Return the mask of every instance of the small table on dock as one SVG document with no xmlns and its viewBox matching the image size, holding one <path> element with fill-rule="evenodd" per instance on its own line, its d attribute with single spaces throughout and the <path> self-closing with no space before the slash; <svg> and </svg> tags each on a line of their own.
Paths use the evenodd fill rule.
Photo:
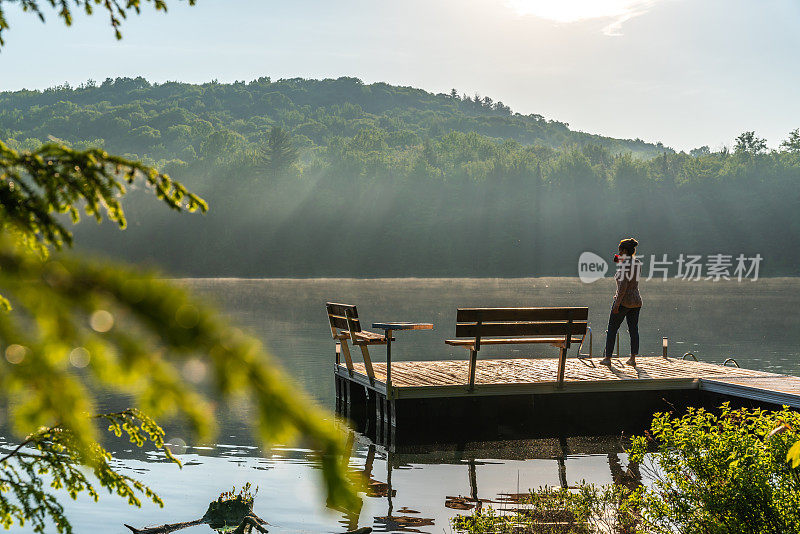
<svg viewBox="0 0 800 534">
<path fill-rule="evenodd" d="M 386 380 L 387 396 L 391 398 L 391 348 L 392 332 L 402 330 L 433 330 L 433 323 L 397 322 L 377 322 L 372 324 L 372 328 L 384 330 L 387 342 L 386 363 Z"/>
</svg>

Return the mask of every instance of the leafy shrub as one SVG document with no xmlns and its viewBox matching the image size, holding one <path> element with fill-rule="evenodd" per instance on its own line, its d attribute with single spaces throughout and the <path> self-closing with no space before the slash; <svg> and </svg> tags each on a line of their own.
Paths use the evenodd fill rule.
<svg viewBox="0 0 800 534">
<path fill-rule="evenodd" d="M 596 486 L 583 483 L 573 489 L 544 487 L 532 492 L 522 503 L 527 504 L 505 513 L 490 509 L 454 518 L 453 529 L 473 534 L 496 533 L 622 533 L 657 534 L 690 533 L 717 534 L 740 533 L 800 533 L 800 414 L 785 407 L 778 412 L 758 409 L 732 409 L 726 402 L 717 413 L 695 408 L 679 417 L 669 413 L 655 413 L 650 431 L 632 439 L 629 455 L 629 464 L 638 465 L 645 484 Z"/>
<path fill-rule="evenodd" d="M 454 517 L 452 523 L 454 530 L 473 534 L 499 534 L 554 533 L 588 534 L 596 532 L 633 532 L 631 529 L 635 522 L 635 516 L 629 512 L 630 503 L 637 501 L 632 496 L 638 494 L 618 485 L 599 486 L 582 483 L 574 490 L 566 488 L 544 486 L 513 502 L 519 506 L 508 511 L 503 510 L 499 511 L 491 507 L 484 509 L 478 508 L 471 515 Z"/>
<path fill-rule="evenodd" d="M 641 518 L 647 532 L 760 533 L 777 533 L 800 532 L 800 472 L 787 462 L 787 453 L 800 438 L 800 414 L 786 408 L 772 412 L 759 409 L 732 409 L 726 402 L 718 414 L 700 409 L 691 409 L 680 418 L 664 413 L 655 415 L 649 435 L 634 438 L 630 452 L 631 461 L 645 461 L 642 470 L 654 480 L 641 499 Z M 655 450 L 652 455 L 646 454 L 648 450 Z"/>
</svg>

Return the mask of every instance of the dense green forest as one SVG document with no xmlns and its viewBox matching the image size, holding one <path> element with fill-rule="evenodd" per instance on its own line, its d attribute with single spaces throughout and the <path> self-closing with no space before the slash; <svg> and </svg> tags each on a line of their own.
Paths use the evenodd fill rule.
<svg viewBox="0 0 800 534">
<path fill-rule="evenodd" d="M 70 87 L 0 93 L 0 138 L 13 148 L 32 148 L 52 140 L 76 147 L 97 146 L 159 165 L 208 200 L 212 209 L 204 216 L 180 217 L 158 211 L 135 190 L 128 199 L 130 226 L 124 235 L 90 224 L 81 225 L 79 243 L 112 256 L 160 265 L 171 273 L 206 276 L 520 276 L 576 274 L 578 254 L 587 249 L 608 257 L 621 237 L 637 236 L 642 254 L 762 254 L 761 275 L 799 274 L 800 216 L 800 136 L 796 130 L 773 152 L 752 131 L 741 134 L 732 150 L 713 152 L 706 147 L 680 154 L 658 143 L 616 139 L 573 131 L 566 124 L 534 115 L 521 115 L 489 97 L 431 93 L 412 88 L 363 83 L 356 79 L 318 80 L 261 78 L 250 83 L 152 84 L 141 78 L 125 78 Z"/>
<path fill-rule="evenodd" d="M 525 145 L 539 145 L 557 149 L 566 144 L 594 144 L 616 152 L 629 151 L 646 157 L 664 152 L 664 147 L 637 140 L 620 140 L 569 130 L 567 124 L 532 115 L 513 114 L 509 107 L 488 97 L 459 95 L 454 88 L 450 94 L 434 94 L 418 89 L 378 83 L 369 86 L 354 78 L 319 80 L 292 79 L 273 82 L 268 77 L 247 83 L 193 85 L 174 82 L 153 85 L 143 78 L 117 78 L 98 85 L 92 80 L 74 89 L 67 84 L 42 91 L 0 92 L 0 139 L 14 139 L 24 147 L 55 137 L 77 146 L 104 146 L 107 150 L 135 155 L 154 163 L 222 159 L 231 162 L 246 156 L 247 150 L 260 147 L 272 125 L 281 125 L 290 130 L 294 144 L 306 153 L 306 163 L 314 159 L 316 150 L 329 146 L 335 139 L 346 140 L 349 146 L 363 150 L 390 149 L 402 152 L 431 139 L 438 139 L 451 132 L 474 133 L 499 141 L 513 140 Z"/>
</svg>

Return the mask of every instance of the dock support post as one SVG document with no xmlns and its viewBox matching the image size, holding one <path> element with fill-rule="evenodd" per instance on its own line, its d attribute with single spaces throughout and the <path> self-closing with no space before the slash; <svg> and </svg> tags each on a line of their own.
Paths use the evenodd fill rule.
<svg viewBox="0 0 800 534">
<path fill-rule="evenodd" d="M 379 394 L 376 393 L 375 398 L 375 438 L 377 443 L 382 443 L 382 435 L 384 415 L 384 408 L 383 397 Z"/>
<path fill-rule="evenodd" d="M 370 391 L 370 389 L 365 386 L 365 400 L 364 404 L 365 412 L 365 421 L 364 434 L 368 435 L 371 427 L 370 423 L 373 417 L 374 392 Z"/>
<path fill-rule="evenodd" d="M 389 415 L 389 422 L 392 429 L 395 429 L 397 425 L 396 412 L 396 402 L 394 399 L 390 399 L 388 402 L 390 414 Z"/>
<path fill-rule="evenodd" d="M 388 450 L 394 450 L 397 431 L 396 408 L 396 401 L 390 398 L 386 400 L 385 417 L 386 422 L 384 426 L 384 443 Z"/>
<path fill-rule="evenodd" d="M 346 416 L 349 416 L 351 412 L 351 380 L 346 380 L 345 383 L 345 407 L 344 411 Z"/>
<path fill-rule="evenodd" d="M 383 412 L 382 430 L 384 442 L 387 446 L 389 442 L 390 433 L 390 411 L 391 407 L 389 399 L 385 396 L 382 400 L 383 408 L 382 412 Z"/>
<path fill-rule="evenodd" d="M 335 398 L 336 408 L 336 412 L 341 414 L 341 394 L 342 396 L 341 389 L 341 378 L 335 373 L 335 392 L 336 400 Z"/>
</svg>

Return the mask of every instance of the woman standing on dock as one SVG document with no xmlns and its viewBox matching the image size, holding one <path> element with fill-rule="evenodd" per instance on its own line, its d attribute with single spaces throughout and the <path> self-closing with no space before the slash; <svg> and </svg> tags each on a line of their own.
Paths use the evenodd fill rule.
<svg viewBox="0 0 800 534">
<path fill-rule="evenodd" d="M 610 366 L 616 337 L 623 320 L 626 320 L 631 340 L 631 355 L 626 364 L 635 366 L 635 359 L 639 351 L 639 343 L 638 322 L 642 301 L 638 288 L 638 284 L 641 268 L 641 262 L 634 257 L 639 242 L 633 238 L 627 238 L 620 242 L 618 248 L 619 254 L 615 255 L 614 260 L 617 265 L 617 270 L 614 276 L 617 288 L 609 320 L 604 356 L 600 363 Z"/>
</svg>

